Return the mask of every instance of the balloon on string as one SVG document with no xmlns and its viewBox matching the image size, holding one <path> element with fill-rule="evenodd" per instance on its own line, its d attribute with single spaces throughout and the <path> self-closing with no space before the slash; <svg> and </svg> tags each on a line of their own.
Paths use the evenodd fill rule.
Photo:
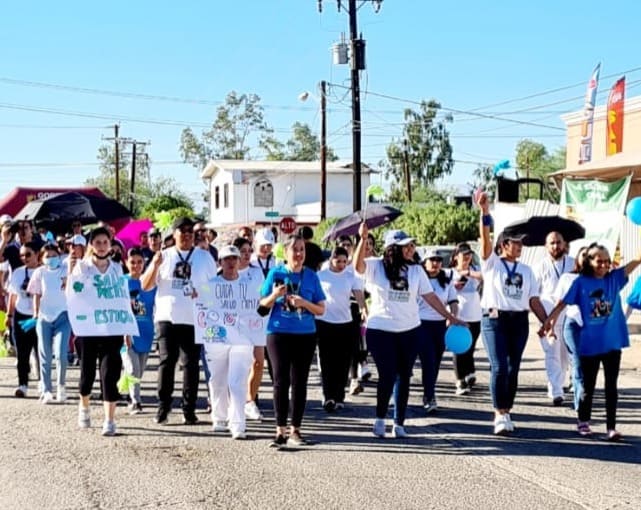
<svg viewBox="0 0 641 510">
<path fill-rule="evenodd" d="M 445 342 L 447 350 L 448 350 L 455 354 L 462 354 L 468 351 L 472 344 L 472 338 L 470 330 L 468 327 L 460 325 L 452 325 L 448 327 L 445 336 Z"/>
<path fill-rule="evenodd" d="M 635 197 L 629 201 L 626 207 L 626 214 L 633 224 L 641 226 L 641 197 Z"/>
</svg>

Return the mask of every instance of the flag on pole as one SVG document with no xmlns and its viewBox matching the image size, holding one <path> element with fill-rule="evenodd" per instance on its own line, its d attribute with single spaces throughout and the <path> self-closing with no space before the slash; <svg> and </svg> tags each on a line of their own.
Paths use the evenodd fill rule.
<svg viewBox="0 0 641 510">
<path fill-rule="evenodd" d="M 597 92 L 600 69 L 600 62 L 595 68 L 588 83 L 585 99 L 582 125 L 581 126 L 581 137 L 579 153 L 579 164 L 587 163 L 591 161 L 592 145 L 593 123 L 595 105 Z"/>
<path fill-rule="evenodd" d="M 609 156 L 618 153 L 622 151 L 623 135 L 624 106 L 625 84 L 625 77 L 622 77 L 615 83 L 610 92 L 607 105 L 607 115 L 606 119 L 607 123 L 606 155 Z"/>
</svg>

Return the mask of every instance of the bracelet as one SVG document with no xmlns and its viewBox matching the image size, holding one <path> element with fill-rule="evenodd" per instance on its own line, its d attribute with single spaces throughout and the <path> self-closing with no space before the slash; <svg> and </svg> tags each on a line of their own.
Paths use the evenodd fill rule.
<svg viewBox="0 0 641 510">
<path fill-rule="evenodd" d="M 481 216 L 482 221 L 482 225 L 485 227 L 490 227 L 494 224 L 492 216 L 488 214 L 486 216 L 485 214 Z"/>
</svg>

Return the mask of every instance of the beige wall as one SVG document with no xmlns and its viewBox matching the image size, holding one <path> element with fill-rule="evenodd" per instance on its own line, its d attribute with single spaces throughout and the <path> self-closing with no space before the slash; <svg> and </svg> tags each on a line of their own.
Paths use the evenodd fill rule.
<svg viewBox="0 0 641 510">
<path fill-rule="evenodd" d="M 625 103 L 623 135 L 623 152 L 641 152 L 641 96 L 626 98 Z M 567 153 L 566 168 L 575 169 L 579 167 L 578 163 L 581 134 L 582 110 L 561 117 L 566 122 L 567 132 Z M 601 105 L 595 109 L 592 144 L 592 162 L 606 161 L 606 105 Z"/>
</svg>

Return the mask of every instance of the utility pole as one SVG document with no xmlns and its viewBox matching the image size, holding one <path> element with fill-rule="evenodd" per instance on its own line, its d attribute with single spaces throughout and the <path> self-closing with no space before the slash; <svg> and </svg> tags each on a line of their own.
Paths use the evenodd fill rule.
<svg viewBox="0 0 641 510">
<path fill-rule="evenodd" d="M 326 139 L 327 135 L 326 116 L 326 81 L 320 81 L 320 98 L 321 120 L 320 147 L 321 186 L 320 217 L 321 221 L 326 219 L 327 180 L 327 143 Z"/>
<path fill-rule="evenodd" d="M 120 164 L 120 142 L 125 141 L 125 140 L 119 138 L 119 125 L 114 123 L 114 137 L 104 137 L 101 139 L 108 141 L 114 141 L 115 171 L 115 199 L 118 200 L 120 199 L 120 172 L 119 168 Z"/>
<path fill-rule="evenodd" d="M 351 84 L 352 106 L 352 123 L 353 163 L 353 210 L 357 211 L 361 210 L 361 132 L 360 92 L 359 73 L 359 59 L 357 56 L 361 47 L 359 43 L 357 29 L 357 11 L 356 0 L 349 0 L 349 19 L 351 50 Z"/>
<path fill-rule="evenodd" d="M 403 143 L 403 160 L 404 174 L 406 187 L 406 191 L 408 202 L 412 202 L 411 177 L 409 161 L 409 147 L 408 140 L 404 138 Z"/>
<path fill-rule="evenodd" d="M 135 187 L 136 165 L 136 155 L 137 143 L 135 140 L 132 144 L 132 162 L 130 184 L 130 194 L 129 209 L 133 214 L 134 208 Z"/>
</svg>

